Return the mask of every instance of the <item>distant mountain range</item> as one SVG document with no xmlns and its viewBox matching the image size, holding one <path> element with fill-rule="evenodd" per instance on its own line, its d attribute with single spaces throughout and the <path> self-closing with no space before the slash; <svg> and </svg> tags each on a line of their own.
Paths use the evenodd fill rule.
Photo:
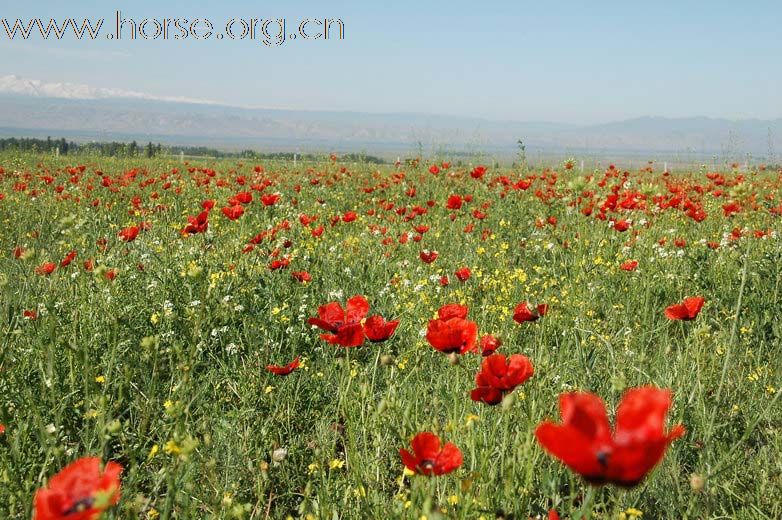
<svg viewBox="0 0 782 520">
<path fill-rule="evenodd" d="M 228 106 L 191 98 L 153 96 L 131 91 L 95 88 L 83 85 L 25 80 L 15 76 L 0 77 L 0 136 L 61 136 L 75 140 L 132 140 L 208 146 L 215 148 L 302 151 L 360 151 L 383 154 L 416 152 L 420 146 L 426 151 L 458 151 L 504 155 L 514 155 L 520 138 L 530 152 L 557 154 L 597 154 L 708 157 L 714 155 L 742 159 L 748 154 L 769 159 L 782 151 L 782 120 L 732 120 L 703 117 L 681 118 L 646 117 L 604 124 L 591 125 L 487 120 L 479 118 L 408 113 L 381 114 L 277 109 Z"/>
</svg>

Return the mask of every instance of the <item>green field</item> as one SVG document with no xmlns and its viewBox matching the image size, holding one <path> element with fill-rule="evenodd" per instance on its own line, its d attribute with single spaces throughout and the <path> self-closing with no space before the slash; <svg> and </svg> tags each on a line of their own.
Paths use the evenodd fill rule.
<svg viewBox="0 0 782 520">
<path fill-rule="evenodd" d="M 54 474 L 79 457 L 96 456 L 122 464 L 121 499 L 103 518 L 288 518 L 360 519 L 383 518 L 533 518 L 554 508 L 565 518 L 782 518 L 782 294 L 782 174 L 771 171 L 675 172 L 666 176 L 657 163 L 642 171 L 611 170 L 579 173 L 563 164 L 532 170 L 489 167 L 483 178 L 472 177 L 473 165 L 443 167 L 431 174 L 432 161 L 392 166 L 328 160 L 310 164 L 230 159 L 181 163 L 176 159 L 35 156 L 6 152 L 0 156 L 0 425 L 0 518 L 32 518 L 33 496 Z M 611 416 L 626 389 L 649 384 L 674 391 L 666 428 L 682 422 L 687 433 L 670 445 L 661 463 L 636 487 L 591 486 L 543 450 L 533 432 L 544 419 L 559 420 L 557 399 L 560 393 L 585 389 L 602 397 Z M 481 335 L 492 334 L 503 341 L 497 353 L 526 355 L 535 374 L 494 407 L 469 399 L 482 359 L 480 353 L 444 354 L 429 346 L 425 330 L 442 304 L 465 304 Z M 388 340 L 347 349 L 325 342 L 307 320 L 332 300 L 343 303 L 355 294 L 365 296 L 373 313 L 401 322 Z M 464 463 L 452 473 L 434 477 L 405 474 L 399 451 L 426 430 L 459 447 Z M 706 305 L 691 321 L 667 320 L 663 310 L 689 296 L 703 296 Z M 549 305 L 538 321 L 516 323 L 513 308 L 524 302 Z M 182 233 L 207 199 L 216 201 L 204 233 Z M 285 377 L 267 372 L 267 364 L 286 365 L 298 355 L 302 366 Z M 126 242 L 118 233 L 138 225 L 136 238 Z M 420 260 L 423 249 L 440 253 L 431 264 Z M 252 202 L 228 201 L 242 191 L 252 194 Z M 233 221 L 223 213 L 231 206 L 245 211 Z M 462 283 L 453 273 L 466 266 L 472 275 Z M 261 196 L 276 193 L 280 200 L 265 206 Z M 639 262 L 635 272 L 619 268 L 630 259 Z M 447 207 L 452 195 L 460 195 L 461 208 Z M 291 274 L 305 271 L 312 279 L 303 283 Z M 71 250 L 77 254 L 69 265 L 59 266 Z M 300 215 L 318 218 L 305 226 Z"/>
</svg>

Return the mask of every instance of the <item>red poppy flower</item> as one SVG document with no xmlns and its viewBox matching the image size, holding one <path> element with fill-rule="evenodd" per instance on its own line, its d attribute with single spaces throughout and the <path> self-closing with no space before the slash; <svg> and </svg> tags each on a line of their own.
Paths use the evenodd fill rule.
<svg viewBox="0 0 782 520">
<path fill-rule="evenodd" d="M 474 168 L 471 173 L 471 177 L 475 179 L 479 179 L 483 178 L 483 177 L 487 171 L 487 167 L 480 165 Z"/>
<path fill-rule="evenodd" d="M 463 354 L 474 349 L 478 331 L 477 324 L 466 319 L 468 308 L 457 304 L 449 304 L 440 308 L 438 312 L 438 319 L 430 320 L 427 328 L 426 339 L 433 348 L 444 353 L 454 352 Z"/>
<path fill-rule="evenodd" d="M 447 200 L 446 209 L 457 210 L 461 208 L 463 204 L 463 200 L 461 196 L 457 195 L 451 195 Z"/>
<path fill-rule="evenodd" d="M 701 310 L 705 302 L 704 297 L 689 297 L 684 299 L 681 303 L 668 306 L 665 310 L 664 313 L 667 318 L 671 320 L 676 320 L 689 321 L 695 319 Z"/>
<path fill-rule="evenodd" d="M 439 254 L 438 252 L 433 250 L 432 251 L 424 250 L 420 252 L 419 256 L 422 261 L 427 264 L 431 264 L 433 262 L 438 258 Z"/>
<path fill-rule="evenodd" d="M 411 443 L 412 453 L 404 449 L 400 449 L 400 454 L 403 463 L 409 470 L 421 475 L 441 475 L 449 473 L 460 467 L 463 461 L 462 453 L 457 446 L 450 442 L 441 445 L 440 439 L 434 434 L 430 432 L 421 432 L 414 437 Z"/>
<path fill-rule="evenodd" d="M 537 426 L 535 435 L 544 449 L 593 484 L 612 483 L 628 487 L 638 484 L 644 477 L 662 458 L 669 444 L 684 434 L 685 430 L 682 425 L 676 425 L 668 433 L 664 431 L 665 419 L 671 404 L 672 391 L 646 386 L 628 390 L 619 405 L 616 416 L 616 426 L 612 433 L 602 399 L 588 392 L 573 392 L 561 394 L 559 400 L 562 425 L 546 421 Z"/>
<path fill-rule="evenodd" d="M 290 374 L 300 366 L 300 356 L 297 356 L 293 361 L 283 366 L 275 365 L 271 364 L 266 366 L 266 370 L 276 375 L 285 376 Z"/>
<path fill-rule="evenodd" d="M 360 322 L 365 317 L 369 310 L 369 305 L 365 297 L 357 295 L 349 299 L 344 310 L 338 302 L 331 302 L 318 308 L 318 318 L 309 318 L 308 323 L 335 334 L 322 334 L 321 338 L 330 343 L 348 347 L 360 346 L 364 340 L 364 329 Z"/>
<path fill-rule="evenodd" d="M 358 323 L 365 317 L 369 310 L 369 304 L 364 296 L 356 295 L 349 299 L 344 310 L 338 302 L 331 302 L 318 308 L 318 318 L 309 318 L 308 323 L 330 332 L 336 332 L 338 328 L 346 324 L 353 324 Z"/>
<path fill-rule="evenodd" d="M 627 231 L 630 227 L 630 223 L 626 220 L 623 219 L 614 221 L 614 225 L 613 226 L 616 231 L 623 232 Z"/>
<path fill-rule="evenodd" d="M 101 460 L 96 457 L 86 457 L 75 461 L 49 480 L 48 486 L 37 490 L 34 501 L 34 520 L 96 520 L 108 508 L 118 503 L 120 496 L 120 475 L 123 467 L 114 462 L 108 462 L 101 471 Z"/>
<path fill-rule="evenodd" d="M 131 226 L 121 230 L 118 234 L 119 238 L 126 242 L 130 242 L 134 241 L 137 237 L 139 233 L 140 229 L 138 226 Z"/>
<path fill-rule="evenodd" d="M 476 376 L 476 388 L 471 391 L 471 399 L 491 405 L 495 405 L 501 402 L 505 394 L 512 392 L 515 387 L 523 383 L 533 375 L 533 366 L 528 358 L 520 354 L 513 354 L 507 358 L 501 354 L 493 354 L 483 360 L 480 370 Z"/>
<path fill-rule="evenodd" d="M 293 272 L 291 273 L 293 278 L 302 283 L 311 281 L 312 280 L 312 276 L 306 271 L 300 271 L 298 272 Z"/>
<path fill-rule="evenodd" d="M 458 279 L 462 282 L 464 282 L 470 278 L 471 274 L 471 270 L 467 267 L 463 267 L 459 269 L 454 273 L 457 278 Z"/>
<path fill-rule="evenodd" d="M 334 334 L 321 334 L 320 337 L 329 343 L 345 347 L 354 347 L 361 346 L 364 342 L 365 335 L 363 326 L 359 323 L 341 325 Z"/>
<path fill-rule="evenodd" d="M 44 276 L 49 275 L 55 271 L 57 265 L 53 262 L 46 262 L 38 266 L 35 270 L 36 274 Z"/>
<path fill-rule="evenodd" d="M 195 217 L 188 217 L 188 225 L 183 229 L 182 233 L 186 235 L 192 234 L 203 233 L 208 229 L 208 217 L 210 209 L 214 205 L 214 201 L 209 201 L 205 201 L 204 205 L 208 202 L 212 205 L 205 209 Z"/>
<path fill-rule="evenodd" d="M 457 304 L 446 304 L 441 307 L 438 311 L 438 318 L 442 320 L 447 320 L 453 318 L 459 318 L 466 319 L 467 315 L 469 311 L 468 307 L 463 305 Z"/>
<path fill-rule="evenodd" d="M 267 269 L 274 271 L 275 270 L 283 269 L 287 268 L 290 263 L 290 261 L 286 256 L 281 259 L 276 259 L 270 262 Z"/>
<path fill-rule="evenodd" d="M 252 202 L 253 198 L 251 193 L 244 191 L 246 192 L 241 192 L 236 194 L 234 198 L 236 201 L 242 204 L 249 204 Z"/>
<path fill-rule="evenodd" d="M 729 217 L 741 211 L 741 207 L 738 203 L 734 202 L 727 203 L 722 206 L 725 217 Z"/>
<path fill-rule="evenodd" d="M 433 165 L 429 167 L 429 172 L 435 175 L 439 173 L 440 171 L 439 167 L 437 165 Z"/>
<path fill-rule="evenodd" d="M 244 208 L 240 205 L 236 205 L 232 206 L 224 207 L 221 210 L 224 215 L 229 219 L 233 221 L 238 219 L 244 212 Z"/>
<path fill-rule="evenodd" d="M 539 304 L 534 309 L 530 307 L 528 302 L 519 303 L 514 310 L 513 320 L 519 323 L 530 322 L 535 321 L 546 314 L 547 310 L 547 304 Z"/>
<path fill-rule="evenodd" d="M 639 264 L 638 261 L 634 260 L 628 260 L 620 265 L 620 269 L 631 272 L 636 270 Z"/>
<path fill-rule="evenodd" d="M 492 335 L 485 335 L 480 338 L 481 353 L 483 357 L 487 357 L 493 354 L 502 344 L 501 340 Z"/>
<path fill-rule="evenodd" d="M 6 430 L 5 426 L 2 424 L 0 424 L 0 436 L 4 435 Z"/>
<path fill-rule="evenodd" d="M 275 205 L 281 198 L 280 194 L 265 194 L 261 196 L 261 200 L 264 206 L 266 207 Z"/>
<path fill-rule="evenodd" d="M 71 250 L 60 263 L 60 267 L 65 267 L 69 265 L 76 257 L 77 256 L 77 252 L 73 250 Z"/>
<path fill-rule="evenodd" d="M 31 320 L 35 320 L 36 319 L 38 315 L 36 310 L 23 310 L 23 318 Z"/>
<path fill-rule="evenodd" d="M 378 315 L 374 315 L 367 319 L 364 324 L 364 331 L 367 338 L 368 339 L 373 342 L 380 342 L 389 338 L 394 332 L 400 322 L 397 320 L 387 322 L 384 318 Z"/>
</svg>

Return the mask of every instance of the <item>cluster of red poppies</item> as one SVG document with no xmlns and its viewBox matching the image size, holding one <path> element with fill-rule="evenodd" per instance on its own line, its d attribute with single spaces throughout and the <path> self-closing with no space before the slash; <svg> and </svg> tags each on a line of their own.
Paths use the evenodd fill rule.
<svg viewBox="0 0 782 520">
<path fill-rule="evenodd" d="M 356 347 L 362 345 L 365 339 L 375 342 L 383 342 L 392 335 L 399 324 L 398 320 L 387 322 L 382 316 L 374 315 L 364 320 L 370 309 L 367 299 L 359 294 L 349 299 L 344 310 L 338 302 L 331 302 L 318 308 L 318 318 L 309 318 L 308 323 L 329 332 L 320 335 L 322 339 L 330 343 L 344 347 Z"/>
<path fill-rule="evenodd" d="M 661 460 L 668 445 L 686 432 L 680 423 L 667 432 L 665 428 L 666 417 L 671 405 L 672 392 L 651 386 L 646 386 L 627 390 L 617 409 L 615 428 L 611 428 L 604 405 L 600 397 L 588 392 L 572 392 L 561 394 L 559 401 L 562 424 L 544 421 L 535 429 L 535 436 L 544 449 L 593 484 L 613 483 L 625 487 L 635 486 Z M 462 464 L 463 456 L 458 447 L 449 442 L 442 446 L 439 438 L 431 432 L 421 432 L 414 437 L 411 443 L 412 453 L 404 449 L 400 450 L 402 461 L 409 470 L 421 475 L 441 475 L 455 470 Z"/>
<path fill-rule="evenodd" d="M 672 392 L 650 386 L 629 389 L 618 406 L 615 429 L 611 428 L 603 402 L 599 397 L 588 392 L 572 392 L 560 394 L 561 425 L 544 420 L 535 431 L 536 437 L 545 450 L 593 484 L 612 483 L 622 486 L 634 486 L 661 460 L 668 445 L 685 433 L 680 424 L 665 432 L 666 417 L 671 405 Z M 362 322 L 369 310 L 369 304 L 363 296 L 354 296 L 348 300 L 345 310 L 337 301 L 318 307 L 318 318 L 309 318 L 308 323 L 330 332 L 320 336 L 328 342 L 346 347 L 361 346 L 365 337 L 387 339 L 398 325 L 398 321 L 387 323 L 379 315 Z M 520 354 L 505 355 L 494 353 L 502 342 L 487 334 L 480 341 L 484 358 L 475 380 L 476 387 L 470 393 L 473 401 L 495 406 L 509 393 L 533 376 L 534 370 L 530 359 Z M 469 308 L 458 304 L 446 304 L 439 309 L 436 318 L 430 319 L 425 338 L 434 349 L 450 355 L 464 354 L 477 351 L 478 325 L 468 318 Z M 462 464 L 463 456 L 458 447 L 450 442 L 443 444 L 433 432 L 421 432 L 413 438 L 410 451 L 401 448 L 400 455 L 405 466 L 412 472 L 424 475 L 441 475 L 455 470 Z M 673 320 L 688 320 L 696 318 L 704 303 L 703 297 L 693 297 L 665 308 L 665 316 Z M 534 322 L 547 313 L 547 304 L 532 305 L 523 301 L 514 309 L 513 320 L 519 323 Z M 267 371 L 286 376 L 298 366 L 298 358 L 286 366 L 269 365 Z M 368 325 L 372 319 L 378 324 Z"/>
</svg>

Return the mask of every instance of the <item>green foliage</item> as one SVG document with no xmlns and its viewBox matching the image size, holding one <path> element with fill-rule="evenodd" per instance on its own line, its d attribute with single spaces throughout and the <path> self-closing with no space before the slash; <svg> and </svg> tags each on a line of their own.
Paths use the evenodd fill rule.
<svg viewBox="0 0 782 520">
<path fill-rule="evenodd" d="M 652 383 L 676 392 L 670 422 L 682 422 L 688 430 L 641 485 L 631 490 L 596 488 L 592 518 L 616 518 L 635 507 L 647 518 L 782 518 L 782 407 L 780 401 L 782 251 L 778 219 L 764 209 L 723 219 L 720 199 L 705 197 L 708 219 L 698 224 L 677 211 L 633 213 L 636 241 L 570 206 L 584 190 L 598 190 L 596 179 L 558 180 L 557 196 L 542 202 L 533 188 L 499 196 L 500 189 L 470 178 L 468 169 L 435 176 L 421 167 L 396 184 L 394 167 L 350 166 L 324 159 L 309 174 L 285 161 L 252 162 L 248 156 L 182 165 L 177 158 L 79 157 L 86 168 L 78 184 L 69 184 L 71 159 L 5 152 L 0 158 L 0 292 L 0 423 L 7 427 L 0 439 L 0 518 L 31 518 L 32 497 L 51 475 L 79 456 L 94 455 L 123 464 L 122 501 L 106 518 L 456 518 L 535 517 L 555 506 L 565 518 L 582 505 L 589 486 L 542 452 L 532 434 L 538 422 L 557 415 L 557 394 L 574 388 L 597 392 L 611 409 L 627 387 Z M 481 331 L 503 339 L 502 353 L 525 353 L 535 365 L 535 375 L 501 406 L 489 407 L 468 399 L 481 357 L 467 354 L 455 364 L 427 344 L 421 333 L 440 304 L 465 302 Z M 324 342 L 306 322 L 323 303 L 363 293 L 376 313 L 402 322 L 389 341 L 344 351 Z M 465 462 L 455 473 L 435 479 L 403 476 L 398 450 L 426 429 L 461 447 Z M 241 174 L 253 179 L 255 164 L 263 165 L 282 202 L 266 209 L 256 199 L 238 221 L 227 221 L 218 209 L 242 187 L 233 182 Z M 438 202 L 417 222 L 431 226 L 421 243 L 398 244 L 412 226 L 393 211 L 380 212 L 380 201 L 395 201 L 397 208 L 431 201 Z M 669 322 L 662 309 L 690 295 L 705 296 L 707 304 L 695 322 Z M 183 238 L 180 231 L 206 198 L 216 199 L 208 233 Z M 510 317 L 514 306 L 524 300 L 549 303 L 549 314 L 535 323 L 517 325 Z M 780 196 L 778 175 L 766 173 L 753 178 L 745 191 Z M 243 255 L 248 240 L 287 218 L 292 228 Z M 627 183 L 655 194 L 666 192 L 660 175 L 635 173 Z M 137 180 L 115 191 L 102 187 L 95 169 L 114 179 L 135 167 Z M 72 249 L 79 253 L 72 264 L 44 277 L 33 272 L 44 261 L 58 262 Z M 285 378 L 266 373 L 264 365 L 288 363 L 299 354 L 305 365 Z M 453 192 L 474 196 L 453 222 L 444 203 Z M 277 247 L 292 260 L 288 270 L 270 271 L 266 254 Z M 327 230 L 320 240 L 298 222 L 299 214 L 316 215 Z M 129 244 L 117 238 L 119 229 L 146 221 L 152 226 Z M 187 167 L 214 168 L 229 185 L 196 185 L 204 175 Z M 777 232 L 766 238 L 724 239 L 736 227 Z M 329 226 L 329 218 L 351 210 L 359 212 L 358 221 Z M 422 248 L 436 249 L 441 255 L 431 266 L 417 260 Z M 460 284 L 452 273 L 462 265 L 472 268 L 472 278 Z M 469 212 L 489 201 L 486 220 L 474 220 Z M 21 179 L 15 172 L 31 173 L 27 192 L 13 189 Z M 310 271 L 313 282 L 298 283 L 289 272 Z M 632 274 L 617 267 L 628 258 L 641 262 Z M 58 173 L 51 187 L 38 181 L 45 173 Z M 112 267 L 119 271 L 113 283 L 100 274 Z M 485 180 L 514 172 L 490 169 Z M 700 241 L 724 241 L 716 252 Z M 98 268 L 90 273 L 81 264 L 90 258 Z M 671 244 L 677 236 L 688 242 L 681 250 Z M 28 251 L 21 259 L 12 254 L 17 245 Z M 558 225 L 535 226 L 553 215 Z M 23 310 L 36 310 L 37 319 L 24 319 Z M 448 288 L 438 284 L 443 274 L 452 277 Z M 413 199 L 404 192 L 415 184 L 419 193 Z M 681 179 L 705 183 L 698 173 Z M 173 186 L 163 190 L 162 174 Z M 54 191 L 61 183 L 69 197 Z M 138 195 L 142 209 L 130 204 Z"/>
</svg>

